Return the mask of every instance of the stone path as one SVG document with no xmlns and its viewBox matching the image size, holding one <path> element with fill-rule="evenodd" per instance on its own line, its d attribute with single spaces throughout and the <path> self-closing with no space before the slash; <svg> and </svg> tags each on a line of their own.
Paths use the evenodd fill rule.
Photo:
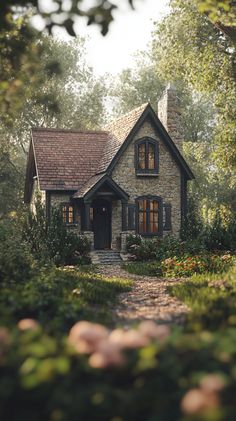
<svg viewBox="0 0 236 421">
<path fill-rule="evenodd" d="M 188 311 L 188 307 L 176 298 L 169 295 L 167 291 L 167 286 L 175 284 L 180 282 L 184 282 L 184 279 L 164 279 L 153 277 L 131 274 L 122 269 L 119 265 L 98 266 L 98 272 L 108 277 L 120 277 L 133 280 L 134 282 L 131 291 L 120 294 L 118 303 L 113 310 L 113 315 L 114 323 L 120 323 L 128 326 L 136 322 L 147 319 L 156 321 L 157 323 L 174 324 L 183 324 L 186 315 Z"/>
</svg>

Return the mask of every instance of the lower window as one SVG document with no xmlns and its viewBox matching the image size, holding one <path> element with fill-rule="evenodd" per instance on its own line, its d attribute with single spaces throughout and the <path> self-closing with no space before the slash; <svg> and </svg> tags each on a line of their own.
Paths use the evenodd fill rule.
<svg viewBox="0 0 236 421">
<path fill-rule="evenodd" d="M 159 197 L 143 197 L 137 199 L 137 229 L 139 234 L 144 235 L 161 235 L 163 230 L 162 223 L 162 199 Z"/>
<path fill-rule="evenodd" d="M 62 205 L 62 213 L 63 223 L 67 225 L 75 224 L 76 222 L 75 208 L 72 204 L 66 203 Z"/>
</svg>

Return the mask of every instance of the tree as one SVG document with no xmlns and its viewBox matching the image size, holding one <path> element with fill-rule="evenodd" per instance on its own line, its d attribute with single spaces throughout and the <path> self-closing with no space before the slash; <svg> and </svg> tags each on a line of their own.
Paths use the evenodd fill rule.
<svg viewBox="0 0 236 421">
<path fill-rule="evenodd" d="M 164 75 L 167 80 L 177 79 L 183 80 L 190 88 L 210 98 L 216 111 L 215 132 L 215 158 L 218 162 L 218 165 L 233 169 L 236 161 L 235 151 L 236 147 L 236 127 L 235 118 L 236 104 L 235 100 L 236 96 L 235 62 L 236 58 L 235 48 L 231 42 L 218 30 L 209 21 L 205 16 L 199 14 L 194 4 L 188 0 L 184 2 L 177 0 L 171 1 L 171 9 L 169 15 L 165 17 L 161 23 L 157 23 L 155 29 L 152 47 L 152 55 L 156 63 L 158 63 L 158 74 Z"/>
<path fill-rule="evenodd" d="M 219 111 L 214 102 L 218 95 L 210 89 L 198 89 L 202 81 L 198 79 L 198 75 L 194 73 L 194 84 L 183 67 L 187 64 L 188 41 L 182 30 L 183 22 L 178 23 L 179 16 L 174 17 L 173 27 L 168 16 L 164 20 L 169 22 L 164 26 L 163 21 L 155 26 L 161 33 L 161 41 L 154 35 L 153 43 L 150 50 L 139 54 L 133 69 L 126 69 L 121 74 L 113 89 L 113 94 L 115 98 L 115 112 L 120 114 L 129 110 L 133 107 L 149 100 L 155 109 L 157 109 L 157 102 L 166 83 L 170 80 L 176 85 L 181 104 L 183 134 L 185 139 L 184 146 L 184 152 L 187 160 L 196 176 L 196 182 L 191 183 L 190 194 L 194 199 L 199 209 L 207 221 L 215 208 L 221 208 L 225 214 L 236 210 L 236 196 L 234 186 L 233 164 L 229 167 L 223 164 L 223 160 L 219 153 L 218 134 L 223 137 L 224 133 L 220 124 Z M 179 42 L 182 47 L 182 57 L 176 58 L 176 54 L 169 38 L 174 30 L 176 30 L 175 45 Z M 216 31 L 209 21 L 195 10 L 199 19 L 203 20 L 212 31 Z M 189 70 L 194 72 L 195 67 L 192 62 Z M 191 21 L 190 17 L 186 17 L 186 22 Z M 199 37 L 202 29 L 198 27 Z"/>
<path fill-rule="evenodd" d="M 95 78 L 92 70 L 87 64 L 85 58 L 85 40 L 78 37 L 65 42 L 44 35 L 40 40 L 33 41 L 39 46 L 41 53 L 37 69 L 37 81 L 31 86 L 27 86 L 27 98 L 22 97 L 20 109 L 14 111 L 14 121 L 2 120 L 0 126 L 0 215 L 5 215 L 22 204 L 23 185 L 26 157 L 30 136 L 30 127 L 49 127 L 91 129 L 98 127 L 103 121 L 103 101 L 105 90 L 102 80 Z"/>
</svg>

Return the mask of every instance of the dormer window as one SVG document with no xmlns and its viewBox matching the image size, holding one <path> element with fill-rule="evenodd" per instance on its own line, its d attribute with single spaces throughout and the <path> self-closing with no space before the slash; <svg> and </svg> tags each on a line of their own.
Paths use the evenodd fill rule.
<svg viewBox="0 0 236 421">
<path fill-rule="evenodd" d="M 135 159 L 136 175 L 158 175 L 158 142 L 153 139 L 146 137 L 141 139 L 136 142 L 136 154 Z"/>
</svg>

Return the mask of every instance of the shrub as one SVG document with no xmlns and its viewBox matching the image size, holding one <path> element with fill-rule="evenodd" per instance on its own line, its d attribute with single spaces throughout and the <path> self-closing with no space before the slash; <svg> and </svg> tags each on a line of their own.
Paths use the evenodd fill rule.
<svg viewBox="0 0 236 421">
<path fill-rule="evenodd" d="M 0 282 L 7 282 L 12 281 L 17 282 L 21 282 L 25 281 L 31 277 L 34 272 L 35 263 L 31 254 L 28 246 L 26 242 L 22 240 L 21 229 L 17 225 L 15 221 L 11 220 L 3 220 L 0 225 Z"/>
<path fill-rule="evenodd" d="M 29 280 L 25 281 L 24 284 L 5 285 L 1 288 L 0 301 L 0 323 L 10 326 L 22 318 L 36 318 L 45 326 L 48 331 L 65 332 L 74 323 L 82 318 L 87 318 L 91 320 L 97 320 L 110 322 L 109 303 L 115 300 L 118 293 L 129 289 L 131 282 L 117 278 L 110 280 L 104 277 L 90 273 L 84 273 L 79 270 L 70 268 L 56 268 L 53 266 L 48 266 L 39 269 L 37 274 Z"/>
<path fill-rule="evenodd" d="M 235 343 L 236 339 L 236 331 L 232 327 L 213 334 L 207 333 L 183 334 L 177 330 L 170 336 L 168 328 L 147 323 L 139 326 L 137 330 L 108 332 L 104 326 L 85 323 L 75 325 L 67 338 L 59 339 L 47 335 L 34 320 L 23 320 L 18 324 L 18 328 L 11 332 L 1 327 L 1 371 L 0 382 L 1 418 L 5 420 L 19 421 L 64 420 L 62 421 L 91 420 L 100 421 L 120 419 L 133 421 L 150 420 L 230 420 L 235 418 L 235 399 L 236 387 L 234 366 L 236 359 Z"/>
<path fill-rule="evenodd" d="M 63 223 L 61 214 L 60 210 L 56 208 L 57 209 L 52 209 L 51 214 L 50 221 L 47 227 L 46 234 L 46 242 L 45 242 L 49 257 L 53 260 L 56 265 L 66 265 L 82 263 L 86 263 L 86 264 L 90 262 L 89 255 L 90 247 L 90 243 L 86 236 L 76 234 L 68 230 Z"/>
<path fill-rule="evenodd" d="M 227 224 L 224 224 L 222 219 L 220 213 L 217 213 L 211 224 L 206 225 L 203 232 L 203 239 L 205 246 L 207 250 L 229 250 L 236 251 L 236 218 L 232 218 Z"/>
<path fill-rule="evenodd" d="M 177 239 L 173 236 L 169 235 L 162 238 L 145 239 L 140 236 L 129 235 L 127 239 L 127 250 L 131 255 L 131 260 L 144 261 L 156 260 L 159 262 L 167 258 L 177 256 L 181 256 L 187 253 L 191 255 L 197 253 L 202 252 L 204 249 L 203 245 L 197 240 L 193 241 L 194 240 L 182 241 Z"/>
<path fill-rule="evenodd" d="M 30 213 L 24 229 L 24 237 L 29 244 L 32 252 L 37 260 L 44 262 L 51 260 L 57 265 L 84 264 L 90 263 L 89 253 L 90 249 L 90 243 L 87 237 L 69 231 L 63 223 L 61 212 L 58 208 L 52 208 L 51 210 L 50 221 L 46 222 L 45 210 L 39 198 L 36 202 L 36 210 L 35 214 Z"/>
<path fill-rule="evenodd" d="M 228 254 L 224 255 L 208 255 L 184 256 L 180 258 L 175 257 L 166 259 L 161 262 L 161 268 L 163 276 L 168 276 L 172 277 L 178 276 L 185 277 L 189 277 L 197 273 L 205 273 L 203 272 L 218 273 L 227 270 L 233 261 L 233 257 Z"/>
</svg>

